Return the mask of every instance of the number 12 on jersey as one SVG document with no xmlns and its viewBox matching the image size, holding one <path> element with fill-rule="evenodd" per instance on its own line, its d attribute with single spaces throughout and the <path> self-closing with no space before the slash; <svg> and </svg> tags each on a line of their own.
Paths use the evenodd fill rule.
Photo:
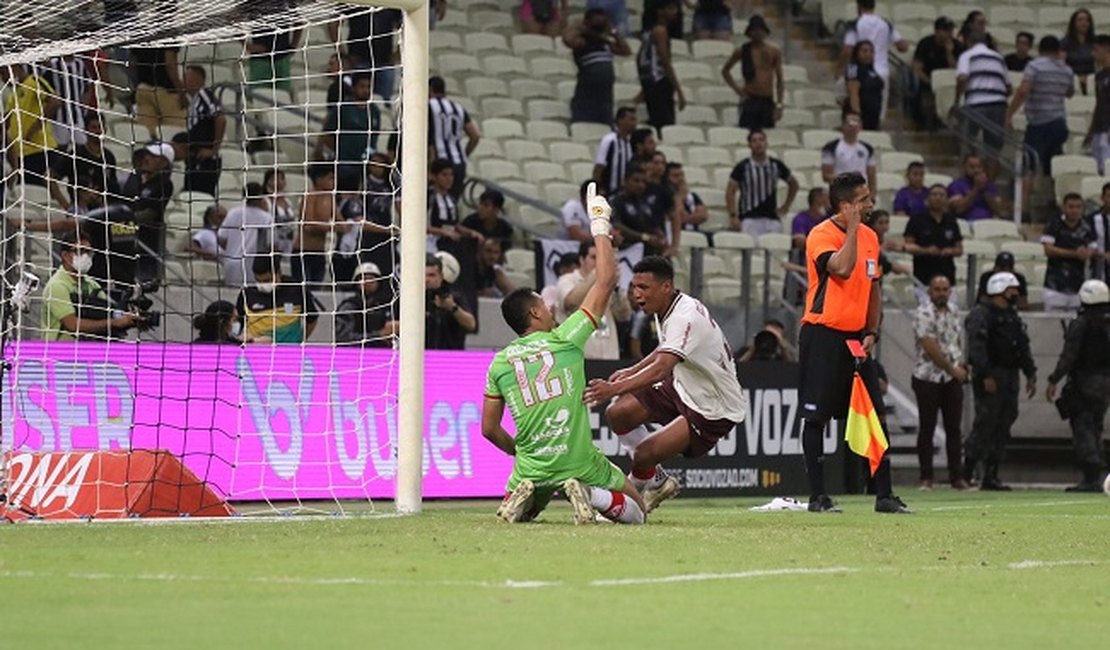
<svg viewBox="0 0 1110 650">
<path fill-rule="evenodd" d="M 557 377 L 551 377 L 550 373 L 556 363 L 551 351 L 544 350 L 533 354 L 508 358 L 509 363 L 513 366 L 516 378 L 525 406 L 530 407 L 538 403 L 558 397 L 563 394 L 563 382 Z M 534 378 L 528 376 L 527 365 L 542 364 Z"/>
</svg>

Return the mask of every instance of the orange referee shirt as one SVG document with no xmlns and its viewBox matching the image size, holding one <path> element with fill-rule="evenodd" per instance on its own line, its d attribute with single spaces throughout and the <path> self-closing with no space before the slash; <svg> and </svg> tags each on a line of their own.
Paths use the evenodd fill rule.
<svg viewBox="0 0 1110 650">
<path fill-rule="evenodd" d="M 844 332 L 856 332 L 865 329 L 872 283 L 881 277 L 879 261 L 880 246 L 877 235 L 870 227 L 861 224 L 857 231 L 857 258 L 856 265 L 849 277 L 845 279 L 830 275 L 825 268 L 829 258 L 843 247 L 846 238 L 846 231 L 830 217 L 811 230 L 806 240 L 806 259 L 808 282 L 805 313 L 802 319 L 803 323 L 818 324 Z"/>
</svg>

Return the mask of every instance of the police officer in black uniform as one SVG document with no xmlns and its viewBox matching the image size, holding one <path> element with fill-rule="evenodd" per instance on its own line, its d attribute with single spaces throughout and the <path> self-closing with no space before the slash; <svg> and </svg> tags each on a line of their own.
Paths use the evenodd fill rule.
<svg viewBox="0 0 1110 650">
<path fill-rule="evenodd" d="M 1078 317 L 1068 326 L 1063 349 L 1055 370 L 1049 377 L 1046 396 L 1049 401 L 1055 401 L 1057 384 L 1065 375 L 1069 378 L 1057 405 L 1063 418 L 1070 420 L 1075 451 L 1083 473 L 1082 481 L 1066 490 L 1070 492 L 1098 492 L 1102 490 L 1101 480 L 1106 468 L 1105 455 L 1102 448 L 1103 423 L 1110 400 L 1110 288 L 1101 280 L 1093 279 L 1085 281 L 1079 292 L 1081 306 Z"/>
<path fill-rule="evenodd" d="M 968 361 L 971 369 L 975 411 L 973 425 L 965 445 L 965 475 L 971 481 L 978 462 L 983 462 L 983 478 L 980 490 L 1010 490 L 999 480 L 998 472 L 1012 424 L 1017 420 L 1020 383 L 1019 370 L 1027 376 L 1026 397 L 1033 397 L 1036 389 L 1036 370 L 1024 324 L 1016 309 L 1019 298 L 1019 281 L 1013 273 L 1001 272 L 990 277 L 987 288 L 990 303 L 977 305 L 970 312 L 965 322 L 968 339 Z"/>
</svg>

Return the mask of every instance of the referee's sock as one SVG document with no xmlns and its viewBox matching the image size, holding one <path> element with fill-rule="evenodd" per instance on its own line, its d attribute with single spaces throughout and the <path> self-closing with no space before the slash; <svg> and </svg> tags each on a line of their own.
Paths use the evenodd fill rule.
<svg viewBox="0 0 1110 650">
<path fill-rule="evenodd" d="M 889 455 L 885 454 L 874 476 L 876 498 L 879 499 L 889 497 L 893 494 L 892 483 L 892 473 Z"/>
<path fill-rule="evenodd" d="M 806 470 L 811 493 L 811 499 L 825 494 L 823 440 L 823 435 L 826 423 L 807 419 L 804 422 L 802 438 Z"/>
</svg>

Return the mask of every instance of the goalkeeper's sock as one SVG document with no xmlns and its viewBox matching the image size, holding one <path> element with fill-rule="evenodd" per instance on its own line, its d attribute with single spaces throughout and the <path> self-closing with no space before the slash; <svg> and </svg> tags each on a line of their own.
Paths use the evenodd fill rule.
<svg viewBox="0 0 1110 650">
<path fill-rule="evenodd" d="M 618 440 L 622 447 L 631 452 L 633 451 L 651 435 L 644 425 L 639 425 L 625 432 L 615 431 L 618 437 Z"/>
<path fill-rule="evenodd" d="M 825 423 L 806 419 L 803 430 L 803 448 L 806 470 L 811 493 L 811 499 L 825 494 L 825 486 L 823 466 L 824 461 L 823 446 L 823 436 Z"/>
<path fill-rule="evenodd" d="M 646 488 L 653 483 L 656 476 L 656 469 L 653 465 L 653 467 L 641 470 L 633 469 L 629 478 L 638 491 L 642 492 Z"/>
<path fill-rule="evenodd" d="M 620 523 L 633 524 L 644 524 L 644 512 L 635 501 L 629 498 L 622 492 L 593 487 L 589 487 L 591 504 L 604 518 Z"/>
</svg>

